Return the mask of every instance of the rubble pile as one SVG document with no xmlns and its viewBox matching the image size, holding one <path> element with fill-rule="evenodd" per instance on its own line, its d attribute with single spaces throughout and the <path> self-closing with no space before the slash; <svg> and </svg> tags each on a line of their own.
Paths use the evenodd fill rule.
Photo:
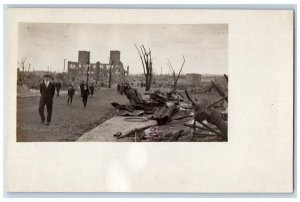
<svg viewBox="0 0 300 202">
<path fill-rule="evenodd" d="M 185 91 L 185 96 L 178 92 L 173 91 L 165 92 L 160 91 L 146 92 L 143 96 L 135 89 L 128 89 L 125 93 L 129 101 L 129 105 L 121 105 L 115 102 L 112 105 L 120 116 L 129 116 L 128 125 L 132 121 L 155 120 L 157 124 L 155 125 L 142 128 L 137 128 L 124 134 L 120 131 L 113 136 L 118 139 L 126 138 L 132 141 L 138 142 L 151 141 L 149 142 L 158 141 L 168 142 L 177 141 L 228 141 L 227 134 L 227 107 L 228 97 L 226 91 L 225 91 L 212 82 L 212 86 L 218 93 L 221 99 L 210 101 L 206 99 L 201 99 L 196 101 L 192 99 L 187 91 Z M 226 104 L 221 104 L 226 102 Z"/>
</svg>

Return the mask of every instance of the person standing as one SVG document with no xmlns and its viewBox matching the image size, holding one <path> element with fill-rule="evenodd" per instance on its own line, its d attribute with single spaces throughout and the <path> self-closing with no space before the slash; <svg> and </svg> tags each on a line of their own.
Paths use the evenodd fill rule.
<svg viewBox="0 0 300 202">
<path fill-rule="evenodd" d="M 61 84 L 59 80 L 57 80 L 57 82 L 55 84 L 57 93 L 57 97 L 59 97 L 59 93 L 61 88 Z"/>
<path fill-rule="evenodd" d="M 91 99 L 94 93 L 94 86 L 92 82 L 90 88 Z"/>
<path fill-rule="evenodd" d="M 82 99 L 84 106 L 84 108 L 86 108 L 88 97 L 90 93 L 90 92 L 87 85 L 84 85 L 82 93 Z"/>
<path fill-rule="evenodd" d="M 40 91 L 41 95 L 39 105 L 39 112 L 41 120 L 41 124 L 44 124 L 45 118 L 44 111 L 44 107 L 46 104 L 47 112 L 47 125 L 49 125 L 51 121 L 52 112 L 53 102 L 53 98 L 55 94 L 55 85 L 54 83 L 50 81 L 50 75 L 44 75 L 44 77 L 43 81 L 40 85 Z"/>
<path fill-rule="evenodd" d="M 83 80 L 80 85 L 81 95 L 82 98 L 84 86 L 85 85 Z"/>
<path fill-rule="evenodd" d="M 72 104 L 73 95 L 75 94 L 75 90 L 72 84 L 68 89 L 68 100 L 67 105 L 71 104 L 70 105 L 71 107 Z"/>
</svg>

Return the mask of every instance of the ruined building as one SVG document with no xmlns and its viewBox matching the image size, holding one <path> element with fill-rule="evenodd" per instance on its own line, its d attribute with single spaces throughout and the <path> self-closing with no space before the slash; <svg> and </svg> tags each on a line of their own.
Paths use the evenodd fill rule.
<svg viewBox="0 0 300 202">
<path fill-rule="evenodd" d="M 68 61 L 68 80 L 78 82 L 85 81 L 86 83 L 88 77 L 89 83 L 93 82 L 94 83 L 99 83 L 108 84 L 109 80 L 109 75 L 111 71 L 112 83 L 120 81 L 124 81 L 129 71 L 129 67 L 127 67 L 127 71 L 124 69 L 123 64 L 120 59 L 120 51 L 110 51 L 110 59 L 109 63 L 104 63 L 98 62 L 94 63 L 90 63 L 90 52 L 86 51 L 78 51 L 78 62 Z"/>
</svg>

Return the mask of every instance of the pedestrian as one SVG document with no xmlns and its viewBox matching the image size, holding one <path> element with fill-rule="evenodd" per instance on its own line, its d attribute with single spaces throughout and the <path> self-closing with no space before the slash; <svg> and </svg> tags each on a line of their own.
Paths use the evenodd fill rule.
<svg viewBox="0 0 300 202">
<path fill-rule="evenodd" d="M 39 105 L 39 113 L 41 120 L 41 124 L 44 124 L 45 118 L 44 111 L 44 107 L 46 104 L 47 112 L 47 125 L 49 125 L 51 121 L 52 112 L 53 102 L 53 98 L 55 94 L 55 85 L 54 83 L 50 81 L 50 75 L 46 74 L 47 75 L 44 75 L 43 81 L 40 85 L 40 91 L 41 95 Z"/>
<path fill-rule="evenodd" d="M 85 108 L 86 108 L 88 97 L 90 93 L 90 92 L 87 85 L 84 85 L 82 93 L 82 100 Z"/>
<path fill-rule="evenodd" d="M 67 105 L 71 104 L 69 105 L 71 106 L 72 105 L 73 95 L 75 94 L 75 90 L 72 84 L 68 89 L 68 98 Z"/>
<path fill-rule="evenodd" d="M 57 93 L 57 97 L 59 97 L 59 93 L 61 88 L 61 84 L 59 80 L 55 83 L 55 85 Z"/>
<path fill-rule="evenodd" d="M 91 99 L 94 93 L 94 86 L 92 82 L 90 88 Z"/>
<path fill-rule="evenodd" d="M 83 94 L 83 90 L 85 83 L 84 85 L 84 81 L 82 81 L 80 85 L 81 94 L 81 98 Z"/>
</svg>

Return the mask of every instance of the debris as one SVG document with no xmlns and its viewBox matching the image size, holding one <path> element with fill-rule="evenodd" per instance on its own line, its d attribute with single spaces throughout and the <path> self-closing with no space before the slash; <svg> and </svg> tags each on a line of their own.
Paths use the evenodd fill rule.
<svg viewBox="0 0 300 202">
<path fill-rule="evenodd" d="M 209 108 L 220 102 L 224 100 L 227 100 L 228 98 L 228 96 L 226 96 L 216 101 L 208 106 L 206 107 Z"/>
<path fill-rule="evenodd" d="M 125 134 L 118 137 L 116 138 L 120 139 L 118 138 L 123 138 L 127 136 L 134 135 L 136 134 L 134 133 L 138 133 L 141 132 L 150 127 L 152 126 L 146 126 L 141 128 L 136 128 L 126 133 Z"/>
<path fill-rule="evenodd" d="M 202 104 L 196 104 L 195 109 L 194 107 L 195 113 L 195 120 L 201 124 L 208 129 L 217 134 L 221 136 L 227 141 L 227 124 L 222 118 L 222 117 L 221 113 L 216 110 L 212 108 L 208 109 Z M 207 125 L 208 124 L 203 123 L 204 119 L 205 120 L 209 123 L 216 126 L 220 131 L 220 132 L 217 131 Z"/>
<path fill-rule="evenodd" d="M 211 80 L 212 85 L 216 90 L 219 94 L 220 96 L 225 97 L 227 98 L 225 98 L 228 103 L 228 99 L 226 94 L 223 89 L 220 88 L 222 87 L 216 84 L 212 81 Z"/>
<path fill-rule="evenodd" d="M 111 103 L 111 105 L 115 108 L 119 110 L 125 110 L 131 112 L 133 112 L 135 110 L 134 107 L 127 105 L 121 105 L 115 102 Z"/>
<path fill-rule="evenodd" d="M 227 94 L 215 84 L 211 82 L 214 89 L 224 96 L 212 102 L 208 101 L 205 96 L 197 97 L 199 100 L 191 98 L 187 91 L 185 90 L 186 98 L 179 93 L 175 91 L 161 91 L 157 90 L 153 91 L 148 91 L 144 97 L 135 89 L 130 88 L 126 90 L 126 94 L 129 101 L 129 105 L 121 105 L 117 103 L 110 103 L 116 108 L 119 115 L 129 116 L 123 120 L 130 122 L 141 122 L 146 121 L 149 119 L 156 120 L 157 125 L 138 128 L 131 130 L 126 133 L 114 135 L 119 139 L 127 137 L 132 141 L 163 141 L 167 142 L 172 141 L 227 141 L 227 108 L 225 111 L 223 106 L 215 106 L 219 103 L 228 99 Z M 191 102 L 187 102 L 186 97 Z"/>
<path fill-rule="evenodd" d="M 183 135 L 177 139 L 177 141 L 182 142 L 189 142 L 192 138 L 192 133 L 190 133 L 188 134 L 183 136 Z"/>
<path fill-rule="evenodd" d="M 208 104 L 208 100 L 206 99 L 202 99 L 199 103 L 195 103 L 190 97 L 187 91 L 185 91 L 186 94 L 188 98 L 192 103 L 194 108 L 195 118 L 194 116 L 195 121 L 196 121 L 201 124 L 206 128 L 211 131 L 223 138 L 226 142 L 227 140 L 227 122 L 223 121 L 222 114 L 216 110 L 212 108 L 207 108 L 211 106 L 213 106 Z M 209 123 L 216 126 L 219 130 L 220 132 L 217 131 L 207 125 L 208 124 L 203 123 L 204 119 L 205 120 Z M 223 98 L 227 100 L 227 96 L 223 97 Z"/>
<path fill-rule="evenodd" d="M 180 108 L 187 109 L 191 109 L 192 106 L 190 104 L 182 102 L 180 102 L 179 105 Z"/>
<path fill-rule="evenodd" d="M 171 141 L 177 141 L 181 134 L 181 132 L 182 134 L 184 130 L 181 130 L 173 134 L 172 139 L 171 137 Z"/>
<path fill-rule="evenodd" d="M 154 91 L 156 92 L 150 93 L 150 98 L 152 98 L 152 99 L 161 103 L 166 103 L 168 100 L 167 95 L 158 91 Z"/>
<path fill-rule="evenodd" d="M 120 132 L 115 133 L 113 136 L 118 137 L 119 137 L 123 134 Z"/>
<path fill-rule="evenodd" d="M 145 122 L 149 120 L 145 117 L 128 117 L 123 120 L 125 120 L 131 122 Z"/>
<path fill-rule="evenodd" d="M 144 101 L 141 95 L 137 90 L 138 89 L 131 88 L 129 88 L 125 90 L 125 93 L 129 101 L 131 106 L 135 106 L 136 104 L 143 103 Z"/>
<path fill-rule="evenodd" d="M 159 126 L 160 125 L 166 124 L 169 120 L 172 114 L 176 107 L 176 105 L 175 104 L 171 102 L 167 102 L 163 107 L 159 108 L 157 108 L 157 109 L 154 113 L 153 120 L 154 118 L 157 122 Z"/>
<path fill-rule="evenodd" d="M 187 123 L 183 125 L 185 126 L 193 128 L 196 128 L 207 131 L 211 131 L 209 129 L 202 127 L 192 124 L 190 124 Z"/>
<path fill-rule="evenodd" d="M 189 117 L 193 117 L 193 116 L 190 110 L 185 110 L 180 108 L 176 108 L 173 113 L 170 119 L 170 121 L 184 119 Z"/>
<path fill-rule="evenodd" d="M 152 139 L 156 137 L 156 138 L 159 137 L 160 137 L 160 133 L 158 129 L 158 126 L 155 126 L 148 128 L 145 130 L 144 131 L 144 136 L 142 137 L 148 138 L 152 138 Z"/>
<path fill-rule="evenodd" d="M 118 115 L 123 116 L 136 116 L 143 115 L 145 112 L 146 111 L 140 110 L 129 111 L 127 110 L 118 109 L 116 110 Z"/>
<path fill-rule="evenodd" d="M 225 79 L 228 84 L 228 75 L 224 74 Z"/>
</svg>

